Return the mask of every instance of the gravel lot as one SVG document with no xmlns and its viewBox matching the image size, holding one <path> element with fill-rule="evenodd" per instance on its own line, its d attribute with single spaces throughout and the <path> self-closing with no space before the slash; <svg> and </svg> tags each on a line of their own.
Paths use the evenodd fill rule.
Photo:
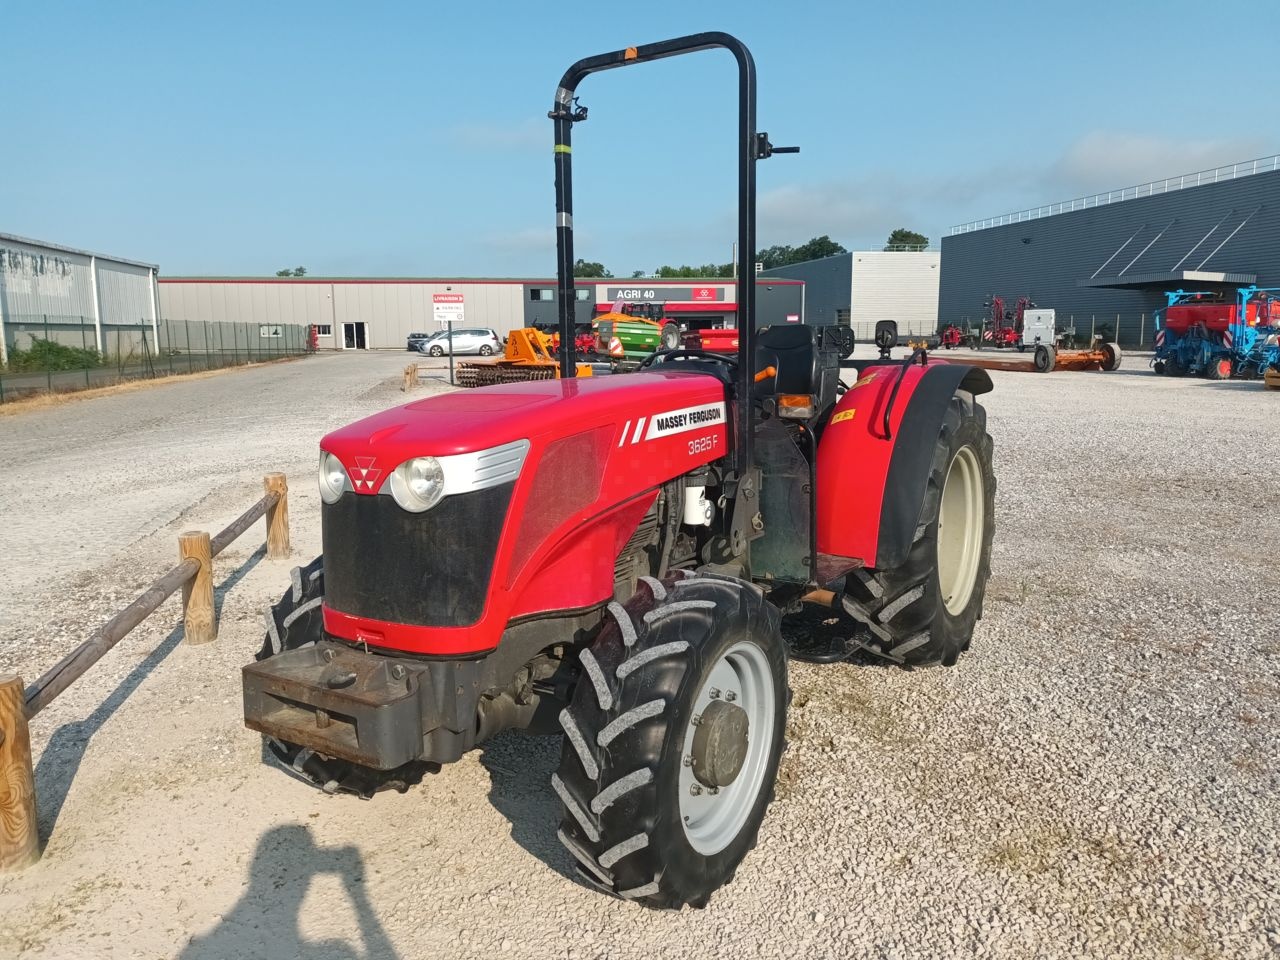
<svg viewBox="0 0 1280 960">
<path fill-rule="evenodd" d="M 33 723 L 45 858 L 25 873 L 0 877 L 0 956 L 189 958 L 512 957 L 1269 957 L 1280 954 L 1280 607 L 1276 586 L 1280 517 L 1275 508 L 1280 395 L 1253 384 L 1157 379 L 1134 358 L 1119 374 L 993 374 L 998 390 L 987 398 L 1000 482 L 993 580 L 973 650 L 956 669 L 906 672 L 866 665 L 794 666 L 790 748 L 760 845 L 707 910 L 663 915 L 601 897 L 578 884 L 555 837 L 557 803 L 548 786 L 558 742 L 507 735 L 404 795 L 329 798 L 262 762 L 259 739 L 241 728 L 238 668 L 261 642 L 260 610 L 287 585 L 290 563 L 268 561 L 248 535 L 217 560 L 222 620 L 219 642 L 201 649 L 179 646 L 177 603 L 169 603 Z M 319 551 L 314 444 L 325 430 L 403 400 L 397 384 L 406 354 L 345 354 L 238 372 L 0 417 L 0 668 L 33 677 L 173 561 L 180 529 L 218 529 L 259 495 L 262 472 L 289 472 L 295 563 Z"/>
</svg>

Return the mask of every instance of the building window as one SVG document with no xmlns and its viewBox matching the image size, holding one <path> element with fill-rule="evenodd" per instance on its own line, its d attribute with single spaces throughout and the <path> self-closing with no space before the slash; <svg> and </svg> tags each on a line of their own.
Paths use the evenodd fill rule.
<svg viewBox="0 0 1280 960">
<path fill-rule="evenodd" d="M 579 302 L 585 302 L 591 300 L 591 290 L 587 288 L 575 290 L 575 299 Z"/>
<path fill-rule="evenodd" d="M 330 324 L 318 324 L 314 327 L 318 336 L 332 336 L 332 328 Z"/>
<path fill-rule="evenodd" d="M 554 301 L 555 297 L 555 293 L 554 289 L 548 288 L 530 288 L 530 301 Z"/>
</svg>

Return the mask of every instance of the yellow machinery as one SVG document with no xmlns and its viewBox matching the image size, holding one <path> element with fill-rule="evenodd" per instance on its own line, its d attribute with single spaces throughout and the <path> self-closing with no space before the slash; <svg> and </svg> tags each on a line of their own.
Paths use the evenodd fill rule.
<svg viewBox="0 0 1280 960">
<path fill-rule="evenodd" d="M 534 328 L 522 328 L 513 331 L 508 335 L 503 357 L 499 359 L 461 362 L 457 367 L 457 384 L 468 388 L 497 384 L 559 378 L 558 362 L 552 348 L 552 337 Z M 578 363 L 576 367 L 578 377 L 592 376 L 591 364 Z"/>
</svg>

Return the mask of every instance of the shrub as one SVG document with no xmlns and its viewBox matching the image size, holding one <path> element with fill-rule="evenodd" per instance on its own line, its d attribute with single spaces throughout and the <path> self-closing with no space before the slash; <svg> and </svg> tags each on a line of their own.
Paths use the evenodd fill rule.
<svg viewBox="0 0 1280 960">
<path fill-rule="evenodd" d="M 10 350 L 8 357 L 8 369 L 13 372 L 24 371 L 42 371 L 75 370 L 101 366 L 103 362 L 102 355 L 95 349 L 79 348 L 66 346 L 47 339 L 33 338 L 28 350 Z"/>
</svg>

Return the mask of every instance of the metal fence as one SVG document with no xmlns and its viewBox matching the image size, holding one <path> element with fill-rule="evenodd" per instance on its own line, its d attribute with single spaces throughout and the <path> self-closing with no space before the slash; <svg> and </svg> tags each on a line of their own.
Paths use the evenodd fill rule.
<svg viewBox="0 0 1280 960">
<path fill-rule="evenodd" d="M 72 391 L 117 384 L 125 381 L 175 375 L 302 355 L 311 349 L 304 325 L 198 322 L 175 320 L 146 321 L 135 324 L 103 324 L 100 329 L 87 317 L 17 315 L 4 317 L 5 363 L 0 366 L 0 404 L 35 393 Z"/>
</svg>

